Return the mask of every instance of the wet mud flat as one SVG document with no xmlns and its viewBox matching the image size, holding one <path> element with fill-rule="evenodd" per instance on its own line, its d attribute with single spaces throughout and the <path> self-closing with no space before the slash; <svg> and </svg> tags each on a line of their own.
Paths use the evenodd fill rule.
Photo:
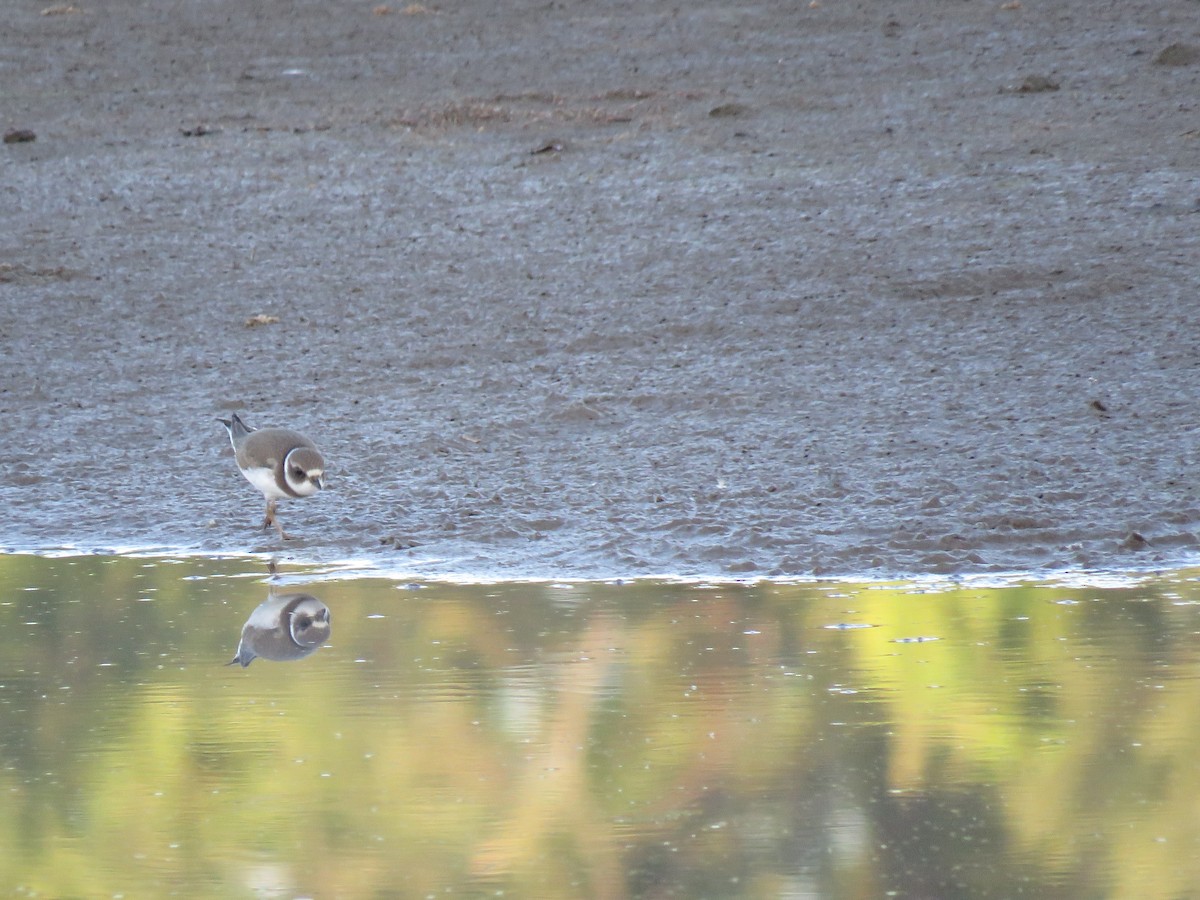
<svg viewBox="0 0 1200 900">
<path fill-rule="evenodd" d="M 769 3 L 738 4 L 413 4 L 263 3 L 23 5 L 5 13 L 2 128 L 15 138 L 0 148 L 6 226 L 0 232 L 1 541 L 9 548 L 149 546 L 210 552 L 277 548 L 255 530 L 262 502 L 237 472 L 217 416 L 238 409 L 252 425 L 287 424 L 311 435 L 329 460 L 327 492 L 281 510 L 296 554 L 317 560 L 360 556 L 427 574 L 806 576 L 1168 565 L 1197 553 L 1197 301 L 1200 42 L 1195 3 Z"/>
</svg>

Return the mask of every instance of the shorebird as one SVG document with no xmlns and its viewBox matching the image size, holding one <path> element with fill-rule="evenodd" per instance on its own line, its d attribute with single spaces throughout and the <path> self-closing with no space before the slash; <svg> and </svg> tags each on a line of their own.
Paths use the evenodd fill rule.
<svg viewBox="0 0 1200 900">
<path fill-rule="evenodd" d="M 274 525 L 282 540 L 290 539 L 277 518 L 276 505 L 279 500 L 310 496 L 323 488 L 324 458 L 310 439 L 291 429 L 270 427 L 259 429 L 249 428 L 234 412 L 229 419 L 218 419 L 227 429 L 239 469 L 248 481 L 263 493 L 267 503 L 262 529 Z"/>
</svg>

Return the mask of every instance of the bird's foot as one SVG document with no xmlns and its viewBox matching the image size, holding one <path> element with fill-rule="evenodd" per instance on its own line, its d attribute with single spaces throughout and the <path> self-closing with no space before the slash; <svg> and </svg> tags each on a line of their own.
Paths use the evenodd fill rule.
<svg viewBox="0 0 1200 900">
<path fill-rule="evenodd" d="M 267 506 L 266 513 L 262 525 L 262 531 L 273 525 L 277 531 L 281 540 L 291 540 L 290 536 L 283 529 L 278 519 L 276 512 L 276 502 L 273 500 L 269 500 Z"/>
</svg>

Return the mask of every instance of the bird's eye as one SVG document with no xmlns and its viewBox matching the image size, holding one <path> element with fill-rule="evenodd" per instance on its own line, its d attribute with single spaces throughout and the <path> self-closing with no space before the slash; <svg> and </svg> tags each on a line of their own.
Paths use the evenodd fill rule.
<svg viewBox="0 0 1200 900">
<path fill-rule="evenodd" d="M 294 625 L 297 630 L 302 631 L 307 630 L 312 624 L 312 620 L 307 616 L 296 617 Z"/>
<path fill-rule="evenodd" d="M 292 470 L 293 477 L 297 480 L 305 480 L 306 474 L 304 470 L 299 468 L 296 468 Z"/>
</svg>

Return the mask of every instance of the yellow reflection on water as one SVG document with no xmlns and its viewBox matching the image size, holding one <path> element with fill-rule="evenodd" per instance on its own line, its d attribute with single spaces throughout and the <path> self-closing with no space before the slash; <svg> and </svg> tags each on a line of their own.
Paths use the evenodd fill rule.
<svg viewBox="0 0 1200 900">
<path fill-rule="evenodd" d="M 830 584 L 602 584 L 406 585 L 382 579 L 334 579 L 295 569 L 274 586 L 259 561 L 5 556 L 0 564 L 0 886 L 15 894 L 50 896 L 269 896 L 774 897 L 1187 895 L 1197 879 L 1200 839 L 1194 748 L 1200 738 L 1200 587 L 1188 572 L 1106 586 L 1019 584 L 1000 587 Z M 251 611 L 297 593 L 310 594 L 332 614 L 328 643 L 305 658 L 228 666 Z"/>
</svg>

